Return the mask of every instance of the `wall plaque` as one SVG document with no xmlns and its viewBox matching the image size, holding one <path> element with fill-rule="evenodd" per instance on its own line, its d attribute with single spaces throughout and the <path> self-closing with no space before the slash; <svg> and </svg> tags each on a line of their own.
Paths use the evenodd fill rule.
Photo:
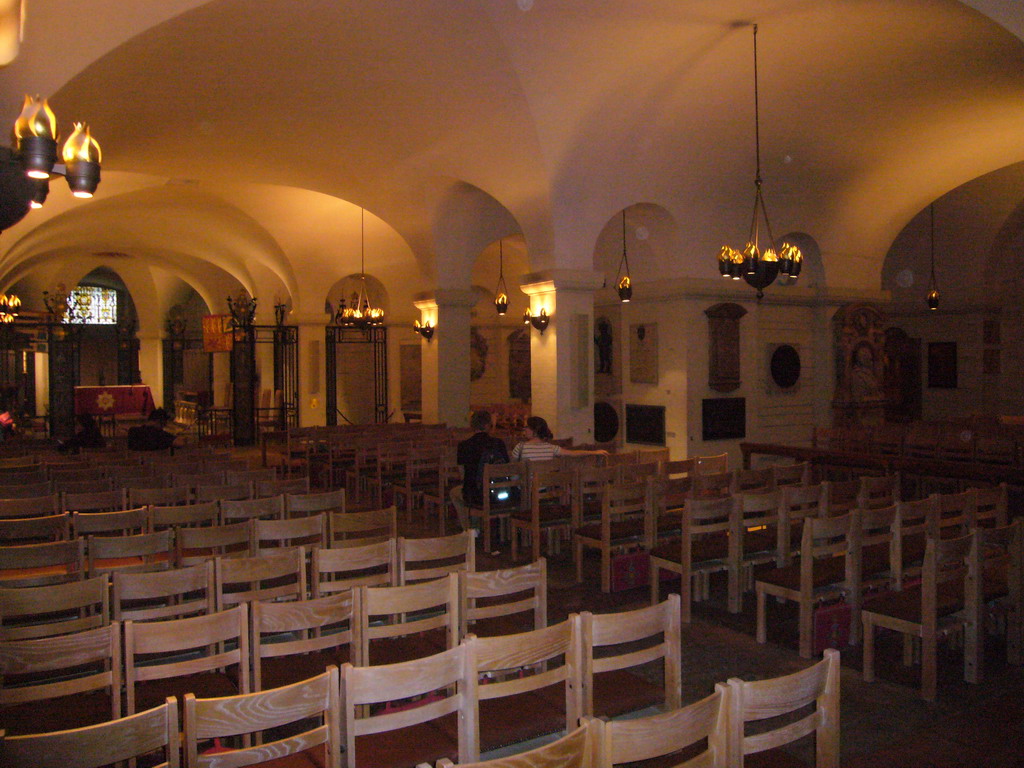
<svg viewBox="0 0 1024 768">
<path fill-rule="evenodd" d="M 646 323 L 630 325 L 630 382 L 637 383 L 658 384 L 658 345 L 657 324 Z"/>
<path fill-rule="evenodd" d="M 704 310 L 709 322 L 709 387 L 719 392 L 731 392 L 740 387 L 740 337 L 739 320 L 748 312 L 742 306 L 732 303 L 721 303 Z"/>
</svg>

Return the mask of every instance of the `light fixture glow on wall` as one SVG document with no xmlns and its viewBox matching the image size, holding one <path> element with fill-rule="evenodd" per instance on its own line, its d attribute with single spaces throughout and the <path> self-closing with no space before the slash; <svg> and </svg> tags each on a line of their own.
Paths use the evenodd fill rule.
<svg viewBox="0 0 1024 768">
<path fill-rule="evenodd" d="M 760 159 L 759 120 L 759 97 L 757 55 L 757 24 L 753 28 L 754 50 L 755 147 L 756 151 L 755 195 L 752 220 L 748 240 L 741 252 L 727 245 L 723 246 L 718 256 L 719 271 L 722 276 L 736 280 L 743 279 L 756 290 L 758 299 L 763 297 L 763 289 L 772 283 L 780 273 L 796 280 L 801 270 L 803 257 L 801 251 L 795 245 L 785 242 L 777 249 L 763 199 Z M 767 235 L 762 243 L 760 227 L 762 218 Z"/>
<path fill-rule="evenodd" d="M 360 280 L 359 288 L 353 307 L 346 306 L 345 296 L 341 297 L 335 319 L 337 325 L 345 327 L 365 328 L 382 325 L 384 320 L 384 311 L 382 307 L 373 307 L 370 303 L 366 284 L 365 261 L 365 209 L 361 209 L 361 223 Z"/>
<path fill-rule="evenodd" d="M 28 176 L 47 185 L 50 178 L 55 175 L 64 176 L 74 196 L 81 198 L 92 197 L 100 181 L 102 153 L 99 144 L 91 135 L 88 124 L 74 122 L 74 129 L 64 145 L 61 154 L 62 163 L 57 163 L 57 145 L 58 141 L 57 120 L 45 99 L 26 95 L 22 111 L 14 126 L 15 149 Z M 39 195 L 45 200 L 45 193 L 36 193 L 32 200 L 40 204 Z"/>
<path fill-rule="evenodd" d="M 524 325 L 531 325 L 543 334 L 550 322 L 550 317 L 545 308 L 541 308 L 539 314 L 533 315 L 528 307 L 524 313 L 523 319 Z"/>
<path fill-rule="evenodd" d="M 626 233 L 626 213 L 624 208 L 622 214 L 622 244 L 623 250 L 617 274 L 617 293 L 622 303 L 628 303 L 632 297 L 631 279 L 629 270 L 627 250 Z"/>
<path fill-rule="evenodd" d="M 503 317 L 506 313 L 509 305 L 508 291 L 503 274 L 503 240 L 499 240 L 499 279 L 495 290 L 494 303 L 498 315 Z"/>
<path fill-rule="evenodd" d="M 934 203 L 929 206 L 930 228 L 930 277 L 929 290 L 926 297 L 926 304 L 929 310 L 937 310 L 940 298 L 940 294 L 937 288 L 935 274 L 935 234 L 934 211 Z"/>
<path fill-rule="evenodd" d="M 435 326 L 428 320 L 422 323 L 418 319 L 414 321 L 413 330 L 426 340 L 429 342 L 434 334 Z"/>
</svg>

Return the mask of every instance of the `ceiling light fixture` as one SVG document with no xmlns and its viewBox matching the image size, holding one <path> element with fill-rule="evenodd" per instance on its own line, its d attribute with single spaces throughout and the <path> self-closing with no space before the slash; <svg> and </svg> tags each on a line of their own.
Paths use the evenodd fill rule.
<svg viewBox="0 0 1024 768">
<path fill-rule="evenodd" d="M 102 153 L 98 142 L 91 136 L 88 124 L 76 122 L 72 133 L 64 144 L 61 154 L 62 164 L 57 163 L 57 120 L 45 99 L 26 95 L 22 111 L 14 126 L 15 150 L 19 154 L 26 173 L 30 178 L 48 182 L 53 175 L 64 176 L 74 196 L 81 198 L 92 197 L 100 181 L 100 174 Z"/>
<path fill-rule="evenodd" d="M 930 224 L 930 279 L 929 290 L 926 297 L 926 302 L 928 309 L 933 311 L 937 309 L 939 305 L 940 295 L 936 285 L 935 270 L 935 234 L 934 203 L 929 206 Z"/>
<path fill-rule="evenodd" d="M 755 149 L 756 153 L 755 198 L 749 238 L 742 252 L 738 251 L 727 245 L 723 246 L 718 256 L 719 269 L 722 276 L 736 280 L 743 279 L 756 290 L 758 300 L 764 296 L 763 289 L 772 283 L 780 273 L 795 280 L 799 275 L 802 265 L 802 253 L 795 245 L 785 242 L 777 250 L 763 199 L 760 159 L 759 118 L 759 92 L 757 58 L 757 24 L 753 28 L 754 50 Z M 762 218 L 766 229 L 765 251 L 761 251 L 760 222 Z"/>
<path fill-rule="evenodd" d="M 365 261 L 365 209 L 361 208 L 361 261 L 359 289 L 353 301 L 353 306 L 346 306 L 345 296 L 340 297 L 337 313 L 335 315 L 335 323 L 340 326 L 364 329 L 369 327 L 383 325 L 384 311 L 382 307 L 373 307 L 370 303 L 366 284 Z"/>
<path fill-rule="evenodd" d="M 5 324 L 13 323 L 20 313 L 21 301 L 19 297 L 15 294 L 5 295 L 0 294 L 0 323 Z"/>
<path fill-rule="evenodd" d="M 631 281 L 628 262 L 626 236 L 626 213 L 624 208 L 622 214 L 622 245 L 623 249 L 617 275 L 617 290 L 621 303 L 627 303 L 631 300 L 632 292 Z"/>
<path fill-rule="evenodd" d="M 499 279 L 495 290 L 494 303 L 498 315 L 503 317 L 506 313 L 509 305 L 508 291 L 503 274 L 503 240 L 499 240 Z"/>
</svg>

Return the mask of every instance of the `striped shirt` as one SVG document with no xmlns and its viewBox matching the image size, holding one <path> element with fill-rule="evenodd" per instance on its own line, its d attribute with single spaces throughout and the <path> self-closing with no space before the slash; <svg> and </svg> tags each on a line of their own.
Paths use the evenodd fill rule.
<svg viewBox="0 0 1024 768">
<path fill-rule="evenodd" d="M 562 451 L 560 446 L 552 443 L 527 441 L 518 443 L 513 449 L 512 454 L 512 462 L 527 461 L 540 461 L 549 460 L 560 455 Z"/>
</svg>

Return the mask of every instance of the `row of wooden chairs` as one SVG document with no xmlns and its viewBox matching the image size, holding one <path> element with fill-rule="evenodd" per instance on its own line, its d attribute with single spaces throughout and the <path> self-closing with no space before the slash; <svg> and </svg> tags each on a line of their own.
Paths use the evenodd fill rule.
<svg viewBox="0 0 1024 768">
<path fill-rule="evenodd" d="M 836 768 L 839 764 L 839 655 L 831 650 L 821 662 L 799 672 L 768 680 L 746 681 L 735 678 L 716 686 L 713 694 L 686 706 L 639 718 L 607 721 L 584 715 L 567 735 L 532 750 L 481 762 L 472 729 L 486 699 L 481 700 L 479 678 L 474 675 L 464 687 L 459 686 L 460 666 L 477 670 L 499 655 L 477 640 L 429 660 L 414 671 L 403 665 L 387 668 L 328 667 L 323 674 L 281 688 L 214 699 L 184 696 L 184 728 L 178 733 L 177 701 L 172 698 L 144 713 L 90 727 L 45 734 L 15 736 L 0 741 L 0 756 L 9 768 L 96 768 L 111 760 L 125 760 L 162 751 L 162 766 L 178 768 L 181 744 L 187 768 L 215 768 L 221 765 L 244 766 L 316 750 L 315 762 L 327 768 L 353 768 L 366 762 L 357 759 L 357 745 L 386 736 L 394 743 L 403 729 L 421 735 L 424 725 L 456 713 L 461 720 L 454 745 L 419 739 L 420 754 L 432 760 L 445 751 L 456 753 L 460 765 L 478 768 L 605 768 L 674 756 L 672 762 L 682 767 L 741 768 L 747 756 L 775 749 L 813 734 L 817 768 Z M 408 709 L 367 716 L 360 704 L 371 690 L 377 699 L 387 695 L 406 695 L 411 691 L 446 685 L 451 695 Z M 304 720 L 310 722 L 269 743 L 263 743 L 262 733 Z M 775 727 L 748 734 L 748 724 L 771 718 Z M 812 710 L 794 723 L 778 725 L 778 721 L 809 706 Z M 208 747 L 241 735 L 245 737 L 237 748 Z M 436 768 L 454 768 L 451 758 L 441 756 Z"/>
<path fill-rule="evenodd" d="M 1021 436 L 1018 429 L 992 425 L 980 428 L 968 424 L 915 422 L 909 425 L 889 424 L 867 427 L 816 428 L 813 435 L 814 446 L 846 451 L 945 461 L 968 462 L 1007 466 L 1020 466 L 1022 457 Z"/>
</svg>

